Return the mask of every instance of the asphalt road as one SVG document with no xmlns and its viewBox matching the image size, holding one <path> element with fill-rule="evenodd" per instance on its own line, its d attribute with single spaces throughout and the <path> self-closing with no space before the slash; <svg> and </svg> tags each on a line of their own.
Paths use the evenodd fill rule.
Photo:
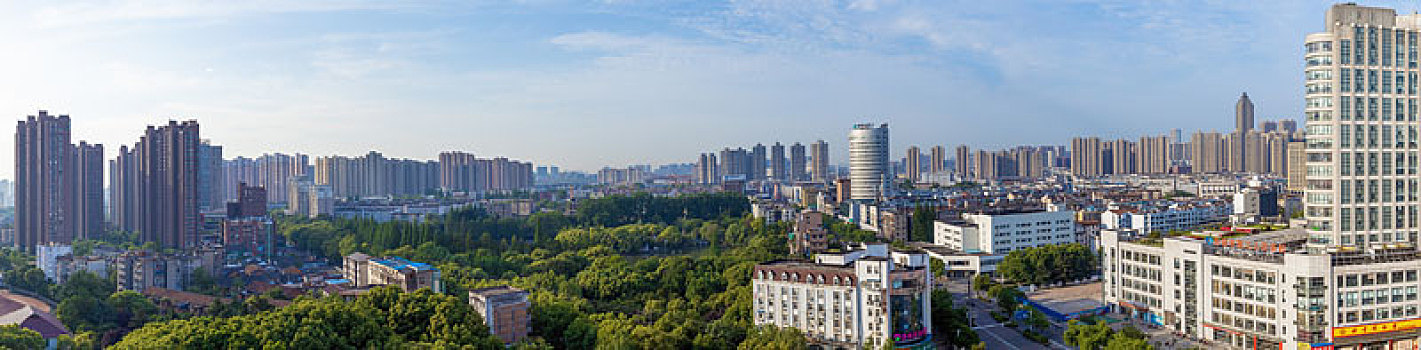
<svg viewBox="0 0 1421 350">
<path fill-rule="evenodd" d="M 1038 349 L 1071 349 L 1062 343 L 1061 336 L 1064 325 L 1054 325 L 1049 333 L 1053 345 L 1049 347 L 1026 338 L 1016 330 L 992 319 L 990 313 L 998 309 L 996 305 L 987 301 L 971 299 L 968 294 L 965 280 L 954 280 L 943 284 L 951 292 L 957 305 L 966 307 L 969 315 L 972 319 L 978 338 L 984 342 L 987 349 L 1006 349 L 1015 350 Z"/>
</svg>

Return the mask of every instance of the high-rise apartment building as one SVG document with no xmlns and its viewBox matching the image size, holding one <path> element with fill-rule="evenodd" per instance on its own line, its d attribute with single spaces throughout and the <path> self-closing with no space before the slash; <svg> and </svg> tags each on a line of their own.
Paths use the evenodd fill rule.
<svg viewBox="0 0 1421 350">
<path fill-rule="evenodd" d="M 1254 105 L 1251 101 L 1246 93 L 1243 93 L 1238 100 L 1236 104 L 1236 128 L 1235 132 L 1243 134 L 1253 130 L 1255 124 L 1254 115 Z"/>
<path fill-rule="evenodd" d="M 75 146 L 71 141 L 70 118 L 66 115 L 51 115 L 43 110 L 17 123 L 15 138 L 15 203 L 16 247 L 32 252 L 37 245 L 52 243 L 69 244 L 74 238 L 102 232 L 102 199 L 94 200 L 94 192 L 102 193 L 102 146 L 83 143 Z"/>
<path fill-rule="evenodd" d="M 1167 136 L 1162 135 L 1150 137 L 1142 137 L 1138 145 L 1138 151 L 1137 164 L 1139 172 L 1145 174 L 1163 174 L 1168 173 L 1171 164 L 1169 156 L 1169 150 L 1170 142 Z"/>
<path fill-rule="evenodd" d="M 934 146 L 930 151 L 930 163 L 928 166 L 929 173 L 934 174 L 942 174 L 945 170 L 945 148 L 942 146 Z"/>
<path fill-rule="evenodd" d="M 749 180 L 752 167 L 750 163 L 750 154 L 742 148 L 733 149 L 725 148 L 720 153 L 719 158 L 720 163 L 719 170 L 722 178 L 738 178 L 744 180 Z"/>
<path fill-rule="evenodd" d="M 104 154 L 102 145 L 85 143 L 81 141 L 75 148 L 76 194 L 76 210 L 77 218 L 74 239 L 80 239 L 96 238 L 106 233 L 104 205 Z"/>
<path fill-rule="evenodd" d="M 810 145 L 810 173 L 814 182 L 827 183 L 831 177 L 829 173 L 830 156 L 829 155 L 829 144 L 821 139 Z"/>
<path fill-rule="evenodd" d="M 1214 132 L 1204 132 L 1195 132 L 1191 137 L 1189 148 L 1192 170 L 1194 173 L 1219 173 L 1226 169 L 1223 137 L 1220 133 Z"/>
<path fill-rule="evenodd" d="M 767 174 L 767 156 L 768 156 L 766 148 L 763 144 L 757 144 L 751 148 L 749 155 L 749 168 L 748 166 L 749 173 L 747 177 L 748 180 L 762 180 L 766 178 Z"/>
<path fill-rule="evenodd" d="M 970 172 L 971 158 L 971 149 L 965 145 L 960 145 L 955 148 L 955 171 L 958 177 L 963 179 L 974 178 Z"/>
<path fill-rule="evenodd" d="M 1286 173 L 1287 189 L 1292 192 L 1300 193 L 1306 190 L 1307 185 L 1306 180 L 1306 143 L 1303 141 L 1291 141 L 1287 143 L 1287 155 L 1288 161 L 1286 165 Z"/>
<path fill-rule="evenodd" d="M 720 178 L 719 165 L 715 153 L 702 153 L 699 157 L 696 166 L 696 174 L 698 183 L 703 184 L 712 184 L 719 183 Z"/>
<path fill-rule="evenodd" d="M 441 153 L 439 162 L 384 157 L 380 152 L 372 151 L 361 157 L 330 156 L 317 158 L 313 171 L 315 184 L 329 186 L 335 198 L 398 196 L 418 196 L 440 188 L 453 191 L 502 191 L 531 187 L 533 183 L 533 165 L 504 158 L 482 159 L 475 158 L 470 154 L 458 152 Z"/>
<path fill-rule="evenodd" d="M 291 176 L 313 173 L 309 156 L 302 154 L 289 154 L 275 153 L 263 155 L 254 159 L 242 157 L 238 157 L 224 162 L 222 191 L 226 193 L 225 200 L 229 201 L 237 199 L 236 187 L 240 182 L 265 188 L 275 194 L 283 194 L 288 192 L 286 187 Z M 286 196 L 282 195 L 268 197 L 269 203 L 281 203 L 286 200 Z"/>
<path fill-rule="evenodd" d="M 915 182 L 920 179 L 921 167 L 920 161 L 921 155 L 920 149 L 916 146 L 910 146 L 907 151 L 904 166 L 905 164 L 905 175 L 908 180 Z"/>
<path fill-rule="evenodd" d="M 224 163 L 222 146 L 213 144 L 208 140 L 203 140 L 199 146 L 198 187 L 198 201 L 200 210 L 206 211 L 223 210 L 227 201 Z"/>
<path fill-rule="evenodd" d="M 781 143 L 777 142 L 770 147 L 769 167 L 771 179 L 775 181 L 787 181 L 788 177 L 787 160 L 785 152 L 785 148 Z"/>
<path fill-rule="evenodd" d="M 1292 119 L 1284 119 L 1279 121 L 1279 127 L 1280 131 L 1291 134 L 1297 131 L 1297 122 Z"/>
<path fill-rule="evenodd" d="M 1417 241 L 1418 220 L 1417 170 L 1418 146 L 1416 140 L 1418 109 L 1417 73 L 1416 37 L 1421 29 L 1419 16 L 1397 16 L 1394 10 L 1339 4 L 1327 13 L 1327 31 L 1306 36 L 1306 59 L 1307 179 L 1310 184 L 1305 199 L 1314 246 L 1364 246 L 1373 242 Z"/>
<path fill-rule="evenodd" d="M 855 125 L 849 134 L 850 173 L 851 199 L 858 200 L 878 200 L 891 177 L 888 157 L 889 145 L 889 131 L 886 123 L 876 126 L 866 123 Z"/>
<path fill-rule="evenodd" d="M 796 181 L 805 181 L 809 180 L 807 168 L 807 160 L 806 147 L 802 144 L 797 142 L 790 146 L 789 167 L 789 175 L 791 180 Z"/>
<path fill-rule="evenodd" d="M 1100 139 L 1093 137 L 1078 137 L 1072 139 L 1070 154 L 1070 169 L 1072 174 L 1078 176 L 1099 176 L 1105 174 L 1105 148 Z"/>
<path fill-rule="evenodd" d="M 197 245 L 201 219 L 198 204 L 199 126 L 196 121 L 171 121 L 166 125 L 149 127 L 133 148 L 122 147 L 113 164 L 111 204 L 116 215 L 114 221 L 119 228 L 140 233 L 140 238 L 146 242 L 155 242 L 166 248 L 187 248 Z"/>
</svg>

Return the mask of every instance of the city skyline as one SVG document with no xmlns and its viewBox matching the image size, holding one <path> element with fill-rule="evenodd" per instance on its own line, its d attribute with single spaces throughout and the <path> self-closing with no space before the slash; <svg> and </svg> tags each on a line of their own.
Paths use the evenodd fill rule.
<svg viewBox="0 0 1421 350">
<path fill-rule="evenodd" d="M 694 162 L 697 153 L 723 145 L 781 138 L 785 130 L 795 130 L 796 139 L 841 140 L 842 126 L 867 121 L 901 126 L 889 154 L 899 155 L 910 145 L 971 145 L 975 148 L 999 148 L 1019 144 L 1065 144 L 1074 136 L 1131 137 L 1171 130 L 1230 130 L 1233 97 L 1247 90 L 1258 107 L 1258 120 L 1301 119 L 1301 42 L 1293 33 L 1317 31 L 1322 25 L 1313 16 L 1332 2 L 1215 4 L 1024 3 L 960 4 L 862 1 L 830 4 L 688 3 L 661 6 L 635 3 L 472 5 L 343 1 L 218 4 L 116 1 L 95 3 L 15 4 L 0 17 L 17 28 L 0 35 L 0 47 L 36 54 L 11 56 L 0 71 L 11 83 L 0 86 L 0 111 L 17 120 L 40 109 L 74 117 L 75 138 L 108 145 L 124 144 L 141 126 L 195 118 L 207 126 L 204 135 L 232 156 L 286 153 L 359 155 L 375 149 L 393 157 L 433 158 L 439 151 L 464 150 L 589 171 L 606 166 Z M 1378 0 L 1364 4 L 1414 12 L 1418 4 Z M 633 124 L 664 132 L 626 133 L 619 129 Z M 11 149 L 0 149 L 0 162 L 13 161 Z M 847 149 L 839 147 L 831 158 L 847 160 Z M 598 135 L 623 135 L 611 143 Z M 1148 91 L 1148 97 L 1121 91 Z M 1014 125 L 1009 133 L 995 125 Z"/>
</svg>

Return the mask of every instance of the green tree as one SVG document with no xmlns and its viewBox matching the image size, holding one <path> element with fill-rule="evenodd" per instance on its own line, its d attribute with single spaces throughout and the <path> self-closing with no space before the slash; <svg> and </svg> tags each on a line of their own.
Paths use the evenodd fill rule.
<svg viewBox="0 0 1421 350">
<path fill-rule="evenodd" d="M 136 292 L 127 290 L 116 292 L 110 295 L 106 302 L 111 313 L 112 319 L 118 326 L 128 329 L 135 329 L 150 321 L 152 317 L 158 313 L 158 308 L 150 299 Z"/>
<path fill-rule="evenodd" d="M 1014 310 L 1021 302 L 1017 299 L 1024 297 L 1024 293 L 1017 289 L 1018 288 L 1002 285 L 993 285 L 988 292 L 988 295 L 994 299 L 999 307 L 1005 311 L 1009 311 Z"/>
<path fill-rule="evenodd" d="M 797 350 L 807 348 L 805 336 L 797 329 L 788 327 L 782 328 L 769 325 L 754 327 L 746 338 L 744 342 L 740 343 L 738 350 Z"/>
<path fill-rule="evenodd" d="M 1045 314 L 1034 308 L 1031 308 L 1027 319 L 1025 323 L 1032 329 L 1039 332 L 1043 331 L 1050 326 L 1049 320 Z"/>
<path fill-rule="evenodd" d="M 89 295 L 76 295 L 64 299 L 59 303 L 55 314 L 63 323 L 73 330 L 78 331 L 93 331 L 100 332 L 109 330 L 113 328 L 112 311 L 102 300 Z"/>
<path fill-rule="evenodd" d="M 992 287 L 994 283 L 990 277 L 984 274 L 978 273 L 973 278 L 971 282 L 972 287 L 975 291 L 980 292 L 986 292 Z"/>
<path fill-rule="evenodd" d="M 914 209 L 912 214 L 910 226 L 910 240 L 920 242 L 933 242 L 933 237 L 934 223 L 937 218 L 937 212 L 933 208 L 926 206 L 919 206 Z"/>
<path fill-rule="evenodd" d="M 1148 343 L 1147 339 L 1132 337 L 1121 332 L 1113 335 L 1108 342 L 1103 348 L 1105 350 L 1153 350 L 1154 346 Z"/>
<path fill-rule="evenodd" d="M 12 287 L 22 290 L 28 291 L 47 296 L 51 296 L 50 285 L 43 273 L 40 269 L 30 266 L 20 266 L 13 270 L 6 272 L 4 276 L 6 283 Z"/>
<path fill-rule="evenodd" d="M 44 349 L 46 343 L 41 334 L 35 331 L 21 327 L 17 325 L 0 325 L 0 348 L 11 349 Z"/>
<path fill-rule="evenodd" d="M 958 348 L 964 348 L 980 342 L 976 333 L 971 327 L 969 317 L 966 309 L 955 306 L 950 292 L 938 289 L 932 291 L 931 298 L 932 309 L 931 314 L 933 331 L 940 341 Z"/>
<path fill-rule="evenodd" d="M 1099 350 L 1105 347 L 1110 342 L 1114 332 L 1108 325 L 1102 324 L 1089 324 L 1074 320 L 1068 323 L 1068 327 L 1062 336 L 1067 345 L 1076 347 L 1081 350 Z"/>
</svg>

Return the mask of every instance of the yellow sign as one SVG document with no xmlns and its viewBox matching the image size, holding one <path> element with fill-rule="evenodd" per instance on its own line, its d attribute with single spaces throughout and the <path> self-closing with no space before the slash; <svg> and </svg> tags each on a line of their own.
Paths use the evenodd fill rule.
<svg viewBox="0 0 1421 350">
<path fill-rule="evenodd" d="M 1421 319 L 1412 319 L 1374 324 L 1344 327 L 1334 327 L 1332 331 L 1333 338 L 1367 335 L 1381 333 L 1414 329 L 1421 328 Z"/>
</svg>

